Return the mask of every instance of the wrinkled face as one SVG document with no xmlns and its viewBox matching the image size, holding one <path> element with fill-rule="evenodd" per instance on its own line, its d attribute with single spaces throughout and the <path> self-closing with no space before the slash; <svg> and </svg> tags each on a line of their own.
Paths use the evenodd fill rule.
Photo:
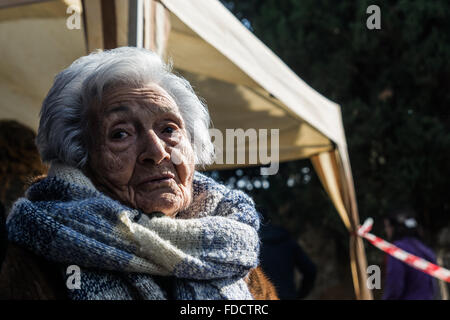
<svg viewBox="0 0 450 320">
<path fill-rule="evenodd" d="M 150 84 L 140 89 L 122 87 L 111 89 L 104 94 L 101 105 L 92 106 L 90 131 L 89 160 L 88 174 L 99 189 L 115 199 L 131 207 L 139 209 L 146 213 L 161 212 L 172 217 L 189 205 L 192 197 L 192 183 L 194 171 L 194 156 L 184 123 L 176 103 L 166 91 L 156 84 Z"/>
</svg>

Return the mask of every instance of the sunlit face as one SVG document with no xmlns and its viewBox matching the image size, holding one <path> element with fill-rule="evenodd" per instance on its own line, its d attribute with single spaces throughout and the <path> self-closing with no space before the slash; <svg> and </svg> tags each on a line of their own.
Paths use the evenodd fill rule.
<svg viewBox="0 0 450 320">
<path fill-rule="evenodd" d="M 91 142 L 89 148 L 89 166 L 88 173 L 97 187 L 102 191 L 125 204 L 149 214 L 153 212 L 161 212 L 172 217 L 189 205 L 192 197 L 192 183 L 194 171 L 194 156 L 183 119 L 175 102 L 167 92 L 156 84 L 150 84 L 140 89 L 125 87 L 111 89 L 104 94 L 101 105 L 92 107 Z"/>
</svg>

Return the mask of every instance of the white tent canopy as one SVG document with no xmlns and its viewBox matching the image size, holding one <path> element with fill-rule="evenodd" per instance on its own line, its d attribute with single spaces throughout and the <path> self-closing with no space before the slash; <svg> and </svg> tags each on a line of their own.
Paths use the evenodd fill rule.
<svg viewBox="0 0 450 320">
<path fill-rule="evenodd" d="M 114 0 L 108 1 L 92 0 L 81 2 L 76 0 L 64 1 L 2 0 L 0 4 L 0 38 L 2 42 L 0 66 L 0 118 L 17 120 L 37 130 L 40 106 L 56 74 L 77 58 L 95 49 L 106 49 L 124 45 L 142 46 L 157 51 L 167 59 L 171 59 L 175 69 L 192 83 L 198 94 L 206 100 L 215 127 L 224 133 L 226 129 L 279 129 L 279 148 L 273 150 L 269 147 L 269 153 L 279 152 L 279 162 L 310 157 L 323 184 L 351 235 L 351 263 L 356 294 L 357 298 L 370 299 L 372 295 L 366 286 L 366 262 L 362 240 L 354 236 L 359 221 L 340 107 L 315 91 L 290 70 L 282 61 L 249 31 L 218 1 L 184 0 Z M 80 29 L 69 30 L 66 25 L 68 17 L 76 18 L 76 11 L 83 17 Z M 238 165 L 217 163 L 210 168 L 219 169 Z M 240 151 L 224 149 L 224 153 Z M 247 161 L 239 166 L 252 164 Z"/>
</svg>

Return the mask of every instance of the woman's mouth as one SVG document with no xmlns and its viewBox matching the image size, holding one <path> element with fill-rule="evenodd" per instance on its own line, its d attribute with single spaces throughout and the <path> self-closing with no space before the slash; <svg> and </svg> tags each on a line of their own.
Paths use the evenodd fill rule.
<svg viewBox="0 0 450 320">
<path fill-rule="evenodd" d="M 137 185 L 156 184 L 168 182 L 169 182 L 176 177 L 175 176 L 173 173 L 167 172 L 169 173 L 158 174 L 152 175 L 146 178 Z"/>
</svg>

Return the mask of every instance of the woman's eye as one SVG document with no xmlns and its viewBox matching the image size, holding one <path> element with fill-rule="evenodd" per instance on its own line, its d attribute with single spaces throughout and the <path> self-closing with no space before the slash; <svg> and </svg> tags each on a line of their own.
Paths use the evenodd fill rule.
<svg viewBox="0 0 450 320">
<path fill-rule="evenodd" d="M 128 137 L 128 133 L 126 131 L 122 130 L 118 130 L 118 131 L 113 132 L 111 136 L 112 139 L 116 140 L 120 140 L 125 138 Z"/>
<path fill-rule="evenodd" d="M 166 127 L 165 129 L 164 127 L 163 133 L 166 133 L 170 134 L 174 132 L 176 130 L 172 127 Z"/>
</svg>

